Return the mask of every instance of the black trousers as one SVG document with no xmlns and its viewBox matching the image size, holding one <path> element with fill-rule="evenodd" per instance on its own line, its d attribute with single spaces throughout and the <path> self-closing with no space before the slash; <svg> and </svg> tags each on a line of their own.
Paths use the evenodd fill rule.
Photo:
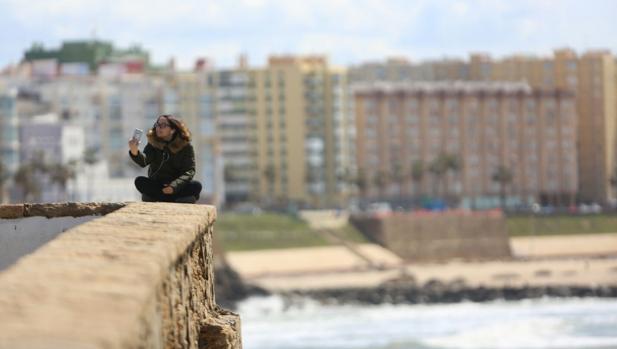
<svg viewBox="0 0 617 349">
<path fill-rule="evenodd" d="M 197 181 L 191 181 L 182 187 L 179 191 L 172 194 L 165 194 L 161 191 L 164 187 L 163 183 L 158 182 L 147 177 L 140 176 L 135 179 L 135 185 L 138 191 L 153 201 L 170 202 L 175 202 L 179 198 L 190 196 L 194 196 L 198 200 L 202 187 L 201 183 Z"/>
</svg>

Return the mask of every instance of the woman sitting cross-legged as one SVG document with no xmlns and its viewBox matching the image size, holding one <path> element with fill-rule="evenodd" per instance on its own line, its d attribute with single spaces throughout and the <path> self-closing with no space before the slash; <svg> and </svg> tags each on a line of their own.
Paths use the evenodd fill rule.
<svg viewBox="0 0 617 349">
<path fill-rule="evenodd" d="M 179 120 L 171 115 L 161 115 L 147 134 L 148 143 L 141 153 L 138 148 L 139 141 L 134 139 L 129 140 L 129 155 L 133 161 L 143 168 L 149 165 L 148 177 L 139 176 L 135 180 L 135 186 L 142 195 L 142 200 L 152 202 L 156 201 L 171 202 L 194 203 L 198 200 L 202 187 L 198 181 L 192 180 L 195 174 L 195 159 L 194 150 L 190 142 L 191 134 L 187 127 Z"/>
</svg>

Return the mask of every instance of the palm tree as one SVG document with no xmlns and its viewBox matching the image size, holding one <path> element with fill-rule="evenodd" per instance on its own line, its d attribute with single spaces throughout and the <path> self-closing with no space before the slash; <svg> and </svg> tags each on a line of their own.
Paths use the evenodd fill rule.
<svg viewBox="0 0 617 349">
<path fill-rule="evenodd" d="M 98 148 L 93 147 L 86 148 L 82 157 L 82 161 L 87 164 L 89 169 L 93 165 L 99 162 L 98 153 Z M 93 174 L 86 174 L 87 182 L 87 201 L 92 201 L 92 180 Z"/>
<path fill-rule="evenodd" d="M 415 187 L 419 188 L 420 189 L 416 192 L 420 194 L 422 193 L 422 183 L 424 175 L 425 169 L 424 163 L 420 160 L 417 160 L 412 163 L 411 170 L 411 178 L 414 183 L 415 183 Z"/>
<path fill-rule="evenodd" d="M 48 171 L 49 169 L 51 183 L 56 183 L 61 187 L 64 197 L 64 201 L 66 201 L 67 197 L 66 189 L 67 183 L 70 179 L 74 179 L 76 174 L 73 165 L 69 164 L 65 165 L 61 164 L 54 164 L 48 167 Z"/>
<path fill-rule="evenodd" d="M 41 192 L 40 184 L 36 178 L 36 170 L 32 163 L 27 163 L 20 165 L 14 175 L 13 179 L 16 185 L 18 185 L 22 189 L 24 202 L 35 201 L 39 201 L 40 196 Z"/>
<path fill-rule="evenodd" d="M 396 184 L 397 184 L 398 188 L 399 197 L 402 197 L 403 193 L 402 193 L 404 185 L 405 179 L 405 175 L 403 171 L 402 167 L 399 163 L 395 163 L 392 168 L 391 172 L 392 176 L 392 182 Z"/>
<path fill-rule="evenodd" d="M 429 172 L 433 175 L 433 195 L 438 197 L 439 193 L 439 184 L 443 182 L 443 178 L 448 170 L 448 159 L 445 154 L 441 154 L 432 161 L 428 168 Z"/>
<path fill-rule="evenodd" d="M 612 189 L 617 190 L 617 167 L 615 167 L 612 175 L 609 179 L 609 184 L 614 188 Z"/>
<path fill-rule="evenodd" d="M 230 165 L 226 165 L 224 168 L 224 182 L 227 183 L 233 183 L 237 181 L 236 171 L 234 167 Z"/>
<path fill-rule="evenodd" d="M 446 154 L 444 155 L 444 159 L 446 170 L 446 172 L 451 172 L 456 178 L 456 176 L 459 172 L 461 167 L 461 164 L 460 157 L 456 155 L 450 154 Z M 448 181 L 449 180 L 445 179 L 445 195 L 448 195 L 449 190 L 448 187 Z"/>
<path fill-rule="evenodd" d="M 366 197 L 366 191 L 368 186 L 368 182 L 367 175 L 364 169 L 360 168 L 358 171 L 357 175 L 355 178 L 354 183 L 357 187 L 361 197 Z"/>
<path fill-rule="evenodd" d="M 496 169 L 492 176 L 492 180 L 500 184 L 500 203 L 502 210 L 505 208 L 506 186 L 511 183 L 513 179 L 513 175 L 510 169 L 503 165 L 499 165 Z"/>
<path fill-rule="evenodd" d="M 341 171 L 337 171 L 336 176 L 336 180 L 337 184 L 336 188 L 337 192 L 343 192 L 347 194 L 350 194 L 350 189 L 353 184 L 355 184 L 355 178 L 351 169 L 350 168 L 346 168 Z M 343 187 L 339 189 L 339 184 L 343 184 Z"/>
<path fill-rule="evenodd" d="M 385 197 L 384 193 L 390 182 L 389 174 L 387 172 L 383 171 L 379 171 L 374 174 L 373 183 L 378 189 L 379 191 L 379 196 L 381 197 Z"/>
<path fill-rule="evenodd" d="M 263 176 L 267 182 L 268 184 L 268 197 L 269 195 L 270 197 L 274 190 L 274 185 L 276 177 L 275 169 L 273 164 L 268 164 L 270 165 L 267 165 L 263 172 Z M 271 196 L 270 199 L 272 199 Z"/>
</svg>

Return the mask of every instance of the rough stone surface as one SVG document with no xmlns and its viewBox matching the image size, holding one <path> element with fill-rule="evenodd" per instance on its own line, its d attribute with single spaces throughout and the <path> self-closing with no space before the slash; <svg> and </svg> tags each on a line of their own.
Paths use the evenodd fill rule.
<svg viewBox="0 0 617 349">
<path fill-rule="evenodd" d="M 122 203 L 52 203 L 48 204 L 24 204 L 24 216 L 43 216 L 47 217 L 74 216 L 74 217 L 90 215 L 105 215 L 118 209 L 126 205 Z"/>
<path fill-rule="evenodd" d="M 0 219 L 12 219 L 25 217 L 42 216 L 49 218 L 57 217 L 70 216 L 76 217 L 94 215 L 105 215 L 127 205 L 123 203 L 70 203 L 52 203 L 38 204 L 28 203 L 22 204 L 0 205 Z"/>
<path fill-rule="evenodd" d="M 422 215 L 410 214 L 396 214 L 381 218 L 354 217 L 350 221 L 371 240 L 389 249 L 401 257 L 409 261 L 425 261 L 446 260 L 455 258 L 472 259 L 495 259 L 512 257 L 504 218 L 501 214 L 487 213 L 461 214 L 457 213 L 435 213 Z"/>
<path fill-rule="evenodd" d="M 37 252 L 22 259 L 0 274 L 0 348 L 241 348 L 240 320 L 237 315 L 220 308 L 215 304 L 212 244 L 213 224 L 216 218 L 215 208 L 210 206 L 161 203 L 132 203 L 123 208 L 69 230 L 42 247 Z"/>
<path fill-rule="evenodd" d="M 0 219 L 13 219 L 20 218 L 24 217 L 24 206 L 19 204 L 12 204 L 8 205 L 0 205 Z"/>
</svg>

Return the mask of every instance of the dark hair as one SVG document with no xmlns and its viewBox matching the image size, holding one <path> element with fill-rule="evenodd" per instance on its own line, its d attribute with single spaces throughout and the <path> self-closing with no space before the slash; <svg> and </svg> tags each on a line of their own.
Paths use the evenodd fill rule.
<svg viewBox="0 0 617 349">
<path fill-rule="evenodd" d="M 177 135 L 187 142 L 191 140 L 191 133 L 184 123 L 180 120 L 174 116 L 170 114 L 163 114 L 158 117 L 157 120 L 163 117 L 167 119 L 171 127 L 175 130 Z M 150 131 L 156 136 L 156 122 Z"/>
</svg>

